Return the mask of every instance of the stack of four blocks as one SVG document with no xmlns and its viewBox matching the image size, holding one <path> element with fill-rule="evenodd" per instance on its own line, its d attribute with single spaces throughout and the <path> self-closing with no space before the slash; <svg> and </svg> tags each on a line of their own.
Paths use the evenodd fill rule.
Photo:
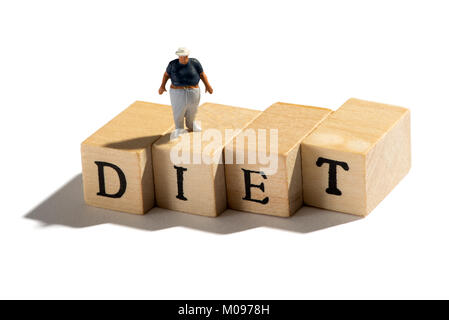
<svg viewBox="0 0 449 320">
<path fill-rule="evenodd" d="M 242 108 L 206 103 L 199 107 L 197 117 L 203 127 L 203 132 L 189 132 L 182 140 L 184 144 L 189 144 L 189 163 L 173 163 L 170 156 L 175 148 L 180 148 L 179 139 L 170 141 L 170 134 L 173 129 L 173 120 L 170 106 L 137 101 L 84 141 L 81 146 L 84 195 L 87 204 L 99 207 L 143 215 L 154 206 L 206 216 L 217 216 L 228 207 L 237 210 L 287 217 L 293 214 L 304 204 L 347 213 L 365 216 L 388 194 L 410 169 L 410 111 L 404 108 L 355 99 L 350 99 L 334 112 L 329 109 L 282 103 L 275 103 L 263 112 Z M 277 170 L 271 174 L 266 171 L 267 163 L 262 163 L 257 156 L 259 143 L 248 138 L 248 133 L 261 131 L 277 130 L 277 145 L 275 151 Z M 222 136 L 221 140 L 210 145 L 201 135 L 212 131 Z M 272 139 L 267 139 L 266 149 L 270 151 Z M 248 160 L 254 155 L 256 162 Z M 245 160 L 236 163 L 238 157 Z"/>
</svg>

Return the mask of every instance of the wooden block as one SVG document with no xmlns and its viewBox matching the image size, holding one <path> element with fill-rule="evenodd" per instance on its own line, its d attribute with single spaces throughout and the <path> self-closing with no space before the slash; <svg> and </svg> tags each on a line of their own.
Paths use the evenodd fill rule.
<svg viewBox="0 0 449 320">
<path fill-rule="evenodd" d="M 227 185 L 228 206 L 233 209 L 284 217 L 288 217 L 299 209 L 303 203 L 302 194 L 301 160 L 300 149 L 300 142 L 331 113 L 330 109 L 282 103 L 278 102 L 269 107 L 226 146 L 226 155 L 233 153 L 233 160 L 230 164 L 227 156 L 225 168 Z M 271 153 L 271 166 L 258 156 L 259 150 L 263 151 L 262 155 Z M 264 145 L 259 143 L 259 138 L 265 136 L 266 150 L 262 150 Z M 277 130 L 277 136 L 271 136 L 269 130 Z M 247 138 L 255 133 L 258 140 Z M 244 161 L 238 161 L 238 156 L 243 154 Z M 270 170 L 273 166 L 277 166 L 277 170 Z M 241 143 L 245 137 L 247 143 Z M 277 138 L 277 148 L 276 142 L 273 138 Z"/>
<path fill-rule="evenodd" d="M 411 164 L 410 139 L 410 112 L 405 108 L 355 99 L 350 99 L 332 114 L 312 133 L 304 140 L 301 147 L 302 157 L 304 200 L 306 204 L 327 209 L 364 216 L 373 210 L 376 206 L 395 186 L 409 171 Z"/>
<path fill-rule="evenodd" d="M 209 103 L 205 103 L 199 107 L 196 120 L 201 122 L 202 132 L 190 132 L 182 135 L 177 139 L 170 141 L 170 134 L 166 134 L 153 144 L 153 156 L 156 202 L 159 207 L 195 214 L 207 216 L 216 216 L 226 209 L 226 192 L 223 162 L 223 153 L 224 145 L 228 142 L 258 115 L 260 111 Z M 188 150 L 186 154 L 187 160 L 182 163 L 176 159 L 172 159 L 171 154 L 176 153 L 180 150 Z M 209 138 L 215 135 L 218 139 Z"/>
<path fill-rule="evenodd" d="M 173 127 L 173 118 L 170 106 L 137 101 L 122 112 L 83 142 L 81 146 L 84 194 L 86 203 L 93 206 L 132 213 L 143 214 L 154 206 L 154 191 L 152 167 L 151 147 L 154 142 Z"/>
</svg>

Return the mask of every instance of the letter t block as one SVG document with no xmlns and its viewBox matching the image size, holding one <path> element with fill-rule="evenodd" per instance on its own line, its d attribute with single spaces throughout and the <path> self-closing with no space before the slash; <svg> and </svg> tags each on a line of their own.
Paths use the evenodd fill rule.
<svg viewBox="0 0 449 320">
<path fill-rule="evenodd" d="M 364 216 L 371 212 L 408 172 L 411 165 L 410 136 L 410 112 L 405 108 L 355 99 L 350 99 L 331 115 L 301 143 L 303 178 L 304 203 L 312 206 Z"/>
</svg>

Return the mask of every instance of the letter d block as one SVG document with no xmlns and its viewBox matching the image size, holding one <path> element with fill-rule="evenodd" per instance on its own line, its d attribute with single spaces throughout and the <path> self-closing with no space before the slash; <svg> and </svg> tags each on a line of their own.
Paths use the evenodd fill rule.
<svg viewBox="0 0 449 320">
<path fill-rule="evenodd" d="M 166 134 L 153 144 L 153 156 L 156 203 L 160 207 L 195 214 L 214 217 L 226 209 L 226 191 L 223 161 L 223 153 L 224 145 L 228 142 L 253 120 L 261 112 L 253 110 L 209 103 L 205 103 L 199 107 L 195 120 L 201 123 L 202 131 L 186 133 L 174 140 L 170 140 L 170 134 Z"/>
<path fill-rule="evenodd" d="M 283 103 L 276 103 L 268 108 L 227 145 L 225 154 L 226 160 L 225 171 L 226 175 L 228 203 L 229 207 L 233 209 L 284 217 L 288 217 L 297 211 L 303 204 L 302 191 L 300 142 L 332 112 L 328 109 Z M 229 155 L 233 155 L 233 160 L 229 159 Z"/>
<path fill-rule="evenodd" d="M 170 106 L 137 101 L 127 108 L 108 123 L 83 142 L 81 146 L 83 183 L 85 202 L 90 205 L 103 208 L 139 214 L 143 214 L 154 206 L 154 191 L 151 155 L 151 145 L 165 133 L 171 130 L 173 123 L 172 111 Z"/>
<path fill-rule="evenodd" d="M 373 210 L 377 205 L 396 185 L 409 171 L 411 164 L 410 139 L 410 112 L 405 108 L 355 99 L 350 99 L 331 115 L 313 132 L 305 139 L 301 146 L 302 157 L 304 200 L 306 204 L 327 209 L 364 216 Z"/>
</svg>

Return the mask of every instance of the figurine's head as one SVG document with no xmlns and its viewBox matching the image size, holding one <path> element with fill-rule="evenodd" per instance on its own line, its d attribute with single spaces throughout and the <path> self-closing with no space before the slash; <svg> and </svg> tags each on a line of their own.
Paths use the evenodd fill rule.
<svg viewBox="0 0 449 320">
<path fill-rule="evenodd" d="M 179 62 L 182 64 L 187 64 L 189 59 L 188 56 L 179 56 Z"/>
<path fill-rule="evenodd" d="M 188 62 L 188 56 L 190 53 L 190 52 L 187 48 L 183 47 L 180 47 L 176 52 L 176 56 L 177 54 L 179 58 L 179 62 L 182 64 L 187 64 Z"/>
</svg>

